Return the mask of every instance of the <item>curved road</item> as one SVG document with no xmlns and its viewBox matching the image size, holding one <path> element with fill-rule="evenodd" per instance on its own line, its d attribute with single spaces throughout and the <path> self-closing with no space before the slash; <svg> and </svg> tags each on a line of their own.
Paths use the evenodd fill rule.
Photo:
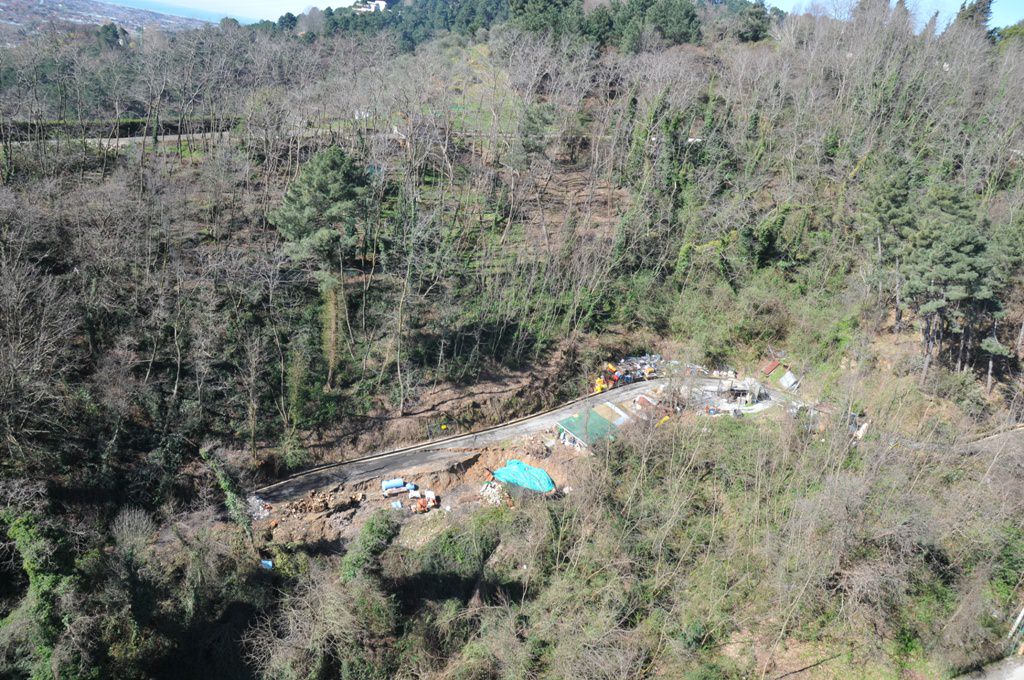
<svg viewBox="0 0 1024 680">
<path fill-rule="evenodd" d="M 310 491 L 343 483 L 358 482 L 391 475 L 411 467 L 431 463 L 452 464 L 466 457 L 466 451 L 551 430 L 558 421 L 596 405 L 609 401 L 620 403 L 638 395 L 669 384 L 669 378 L 656 378 L 577 399 L 545 412 L 513 420 L 475 432 L 425 442 L 352 460 L 321 465 L 255 491 L 259 498 L 270 503 L 279 503 Z M 681 377 L 675 380 L 680 387 L 711 392 L 733 381 L 727 379 L 696 377 Z M 801 404 L 790 394 L 766 386 L 771 398 L 769 405 L 785 403 Z M 765 409 L 759 405 L 743 411 L 751 413 Z"/>
<path fill-rule="evenodd" d="M 380 477 L 411 467 L 435 462 L 439 463 L 454 462 L 466 455 L 465 449 L 477 448 L 549 430 L 559 421 L 582 410 L 609 400 L 620 402 L 668 383 L 668 379 L 660 378 L 618 388 L 610 392 L 590 395 L 570 402 L 554 409 L 467 434 L 429 441 L 353 460 L 327 464 L 295 475 L 287 479 L 256 490 L 256 496 L 272 504 L 293 498 L 308 491 L 346 482 L 356 482 L 375 477 Z"/>
<path fill-rule="evenodd" d="M 433 463 L 440 465 L 455 463 L 467 456 L 467 451 L 551 430 L 558 421 L 598 404 L 608 401 L 623 402 L 637 395 L 669 384 L 669 378 L 659 378 L 576 399 L 546 412 L 517 419 L 475 432 L 434 440 L 350 460 L 324 464 L 254 491 L 261 500 L 273 503 L 285 501 L 310 491 L 343 483 L 358 482 L 391 475 L 412 467 Z M 1018 426 L 964 443 L 975 448 L 981 445 L 1002 450 L 1024 445 L 1024 426 Z M 680 387 L 710 392 L 731 381 L 727 379 L 685 377 L 677 380 Z M 794 395 L 765 385 L 771 399 L 768 407 L 780 404 L 803 405 Z M 759 405 L 741 410 L 751 414 L 767 408 Z"/>
</svg>

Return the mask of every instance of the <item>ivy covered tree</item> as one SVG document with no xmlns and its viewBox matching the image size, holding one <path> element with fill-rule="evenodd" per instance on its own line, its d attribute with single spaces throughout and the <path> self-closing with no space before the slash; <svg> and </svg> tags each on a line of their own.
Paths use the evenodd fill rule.
<svg viewBox="0 0 1024 680">
<path fill-rule="evenodd" d="M 108 23 L 101 26 L 97 34 L 97 39 L 99 44 L 102 48 L 113 49 L 126 48 L 130 42 L 130 38 L 126 30 L 113 23 Z"/>
</svg>

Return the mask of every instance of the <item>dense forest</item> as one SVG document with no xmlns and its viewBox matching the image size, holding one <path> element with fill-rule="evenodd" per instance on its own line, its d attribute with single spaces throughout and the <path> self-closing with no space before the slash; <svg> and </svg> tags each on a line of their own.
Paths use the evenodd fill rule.
<svg viewBox="0 0 1024 680">
<path fill-rule="evenodd" d="M 375 12 L 317 9 L 246 27 L 229 20 L 201 30 L 131 34 L 112 25 L 74 34 L 48 33 L 0 52 L 0 678 L 775 678 L 794 666 L 824 677 L 950 677 L 1001 656 L 1024 589 L 1024 450 L 974 448 L 970 442 L 1024 421 L 1024 26 L 990 27 L 990 0 L 971 0 L 948 25 L 913 15 L 903 0 L 860 0 L 841 13 L 786 14 L 748 0 L 418 0 Z M 638 427 L 594 453 L 567 495 L 433 517 L 428 530 L 381 511 L 344 545 L 266 545 L 276 567 L 262 570 L 246 498 L 253 488 L 309 466 L 427 437 L 439 421 L 464 430 L 582 394 L 590 371 L 613 353 L 656 351 L 706 366 L 754 371 L 761 357 L 782 347 L 808 393 L 842 413 L 819 432 L 795 417 L 677 420 L 657 429 Z M 520 379 L 498 416 L 473 407 L 474 385 Z M 869 414 L 869 436 L 851 441 L 845 413 Z M 442 392 L 460 406 L 440 412 L 429 400 Z"/>
</svg>

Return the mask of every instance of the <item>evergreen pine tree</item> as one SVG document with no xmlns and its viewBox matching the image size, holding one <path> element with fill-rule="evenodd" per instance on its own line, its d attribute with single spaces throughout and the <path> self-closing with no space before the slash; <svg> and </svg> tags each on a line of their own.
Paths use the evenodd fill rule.
<svg viewBox="0 0 1024 680">
<path fill-rule="evenodd" d="M 990 264 L 978 222 L 963 193 L 945 186 L 937 186 L 929 193 L 924 213 L 910 239 L 905 268 L 907 297 L 922 319 L 922 336 L 925 353 L 922 381 L 926 379 L 932 359 L 942 352 L 942 344 L 950 329 L 959 329 L 961 333 L 975 320 L 980 309 L 992 300 L 991 279 L 985 273 Z"/>
<path fill-rule="evenodd" d="M 678 44 L 697 41 L 700 36 L 700 21 L 695 7 L 690 0 L 656 0 L 647 11 L 646 16 L 647 20 L 669 44 Z"/>
<path fill-rule="evenodd" d="M 316 259 L 326 271 L 338 269 L 344 260 L 352 259 L 359 239 L 358 222 L 365 212 L 364 203 L 369 185 L 369 178 L 364 170 L 339 148 L 333 147 L 318 154 L 305 164 L 298 176 L 289 186 L 279 207 L 269 213 L 268 219 L 290 243 L 289 254 L 296 259 Z"/>
<path fill-rule="evenodd" d="M 992 0 L 972 0 L 969 2 L 963 2 L 954 21 L 954 25 L 959 24 L 975 27 L 987 32 L 992 13 Z"/>
<path fill-rule="evenodd" d="M 359 221 L 365 214 L 365 201 L 369 186 L 369 177 L 365 171 L 339 148 L 332 147 L 313 157 L 289 186 L 281 205 L 267 216 L 289 243 L 287 253 L 296 260 L 313 260 L 319 269 L 316 273 L 323 301 L 321 313 L 323 350 L 327 368 L 327 388 L 333 387 L 335 374 L 339 361 L 339 337 L 344 331 L 348 317 L 342 267 L 354 258 L 359 241 Z"/>
<path fill-rule="evenodd" d="M 754 42 L 762 40 L 767 37 L 771 24 L 770 14 L 763 0 L 757 0 L 740 12 L 738 20 L 739 25 L 736 34 L 738 39 L 742 42 Z"/>
</svg>

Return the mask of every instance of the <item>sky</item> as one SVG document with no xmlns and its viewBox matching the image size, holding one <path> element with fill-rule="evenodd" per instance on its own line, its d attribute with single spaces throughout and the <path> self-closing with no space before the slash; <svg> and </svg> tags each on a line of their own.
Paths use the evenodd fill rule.
<svg viewBox="0 0 1024 680">
<path fill-rule="evenodd" d="M 962 0 L 907 0 L 908 7 L 915 8 L 918 18 L 923 22 L 927 21 L 936 10 L 940 13 L 940 25 L 945 21 L 951 20 L 961 5 Z M 1012 25 L 1024 18 L 1024 0 L 994 0 L 991 27 L 1000 27 Z M 846 0 L 800 0 L 767 0 L 768 3 L 787 11 L 805 9 L 814 3 L 829 10 L 835 4 L 843 5 L 847 4 Z"/>
<path fill-rule="evenodd" d="M 118 4 L 168 13 L 212 20 L 227 16 L 250 21 L 265 19 L 275 20 L 286 12 L 298 14 L 314 4 L 307 0 L 106 0 Z M 1007 26 L 1024 19 L 1024 0 L 994 0 L 992 27 Z M 912 7 L 916 4 L 919 17 L 924 21 L 935 11 L 939 11 L 941 20 L 950 20 L 961 4 L 961 0 L 909 0 L 908 5 Z M 835 4 L 844 4 L 849 0 L 768 0 L 768 3 L 788 11 L 805 9 L 813 3 L 828 9 Z M 316 6 L 345 6 L 351 4 L 351 0 L 328 0 Z"/>
</svg>

